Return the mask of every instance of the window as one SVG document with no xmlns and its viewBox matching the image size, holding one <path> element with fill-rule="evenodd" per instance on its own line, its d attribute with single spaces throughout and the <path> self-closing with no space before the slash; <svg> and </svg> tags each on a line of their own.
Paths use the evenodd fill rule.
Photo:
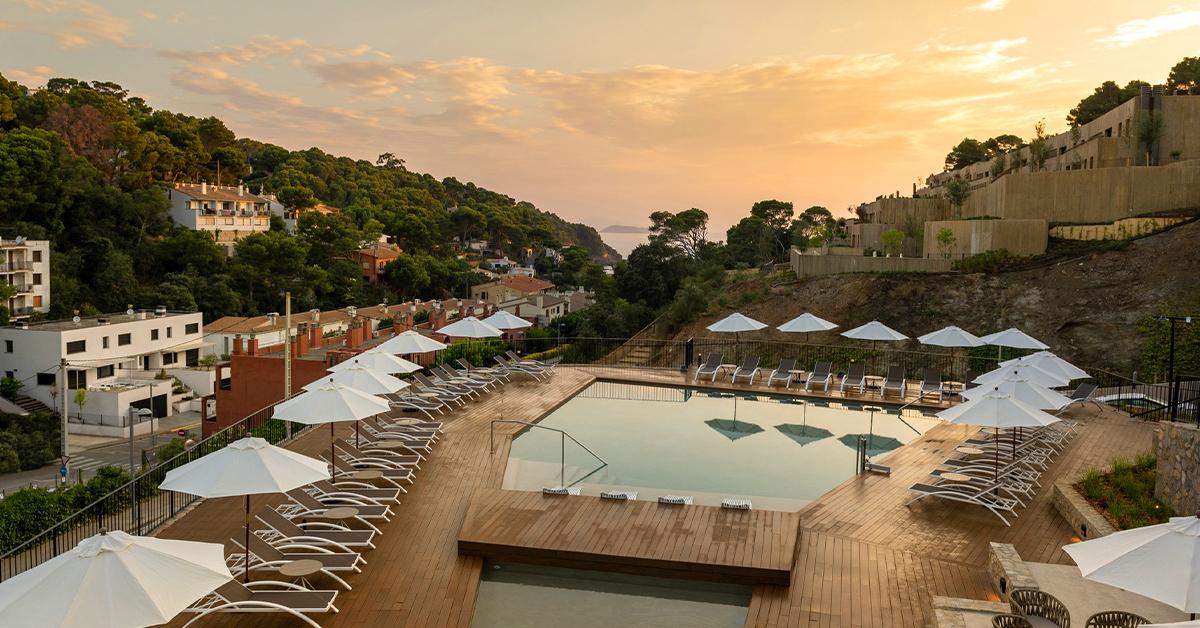
<svg viewBox="0 0 1200 628">
<path fill-rule="evenodd" d="M 66 354 L 74 354 L 81 353 L 86 351 L 86 340 L 78 340 L 76 341 L 71 341 L 66 344 Z"/>
<path fill-rule="evenodd" d="M 102 348 L 107 350 L 110 346 L 110 337 L 106 336 L 105 335 L 102 339 Z"/>
<path fill-rule="evenodd" d="M 194 334 L 199 333 L 199 323 L 190 323 L 185 326 L 185 334 Z"/>
<path fill-rule="evenodd" d="M 5 353 L 13 353 L 14 349 L 14 344 L 13 340 L 5 340 Z"/>
<path fill-rule="evenodd" d="M 54 373 L 37 373 L 36 380 L 36 384 L 39 386 L 56 386 L 56 377 Z"/>
<path fill-rule="evenodd" d="M 37 286 L 42 285 L 42 273 L 33 273 L 33 284 Z"/>
<path fill-rule="evenodd" d="M 118 345 L 123 346 L 131 344 L 131 333 L 118 334 Z"/>
<path fill-rule="evenodd" d="M 97 379 L 113 377 L 115 373 L 115 369 L 114 365 L 105 365 L 97 368 Z"/>
<path fill-rule="evenodd" d="M 68 388 L 73 389 L 86 388 L 87 382 L 86 371 L 80 370 L 68 370 Z"/>
<path fill-rule="evenodd" d="M 166 334 L 167 338 L 172 338 L 173 334 L 173 328 L 167 326 L 166 330 Z"/>
<path fill-rule="evenodd" d="M 10 370 L 5 372 L 5 377 L 9 379 L 14 379 L 15 377 L 15 372 Z"/>
<path fill-rule="evenodd" d="M 32 261 L 36 263 L 42 261 L 42 251 L 38 250 L 32 250 Z"/>
<path fill-rule="evenodd" d="M 151 339 L 152 341 L 160 339 L 159 338 L 159 329 L 154 329 L 152 330 L 151 331 Z"/>
<path fill-rule="evenodd" d="M 162 357 L 162 361 L 164 365 L 171 365 L 176 363 L 177 359 L 177 354 L 173 352 L 169 352 L 167 353 L 163 353 Z"/>
</svg>

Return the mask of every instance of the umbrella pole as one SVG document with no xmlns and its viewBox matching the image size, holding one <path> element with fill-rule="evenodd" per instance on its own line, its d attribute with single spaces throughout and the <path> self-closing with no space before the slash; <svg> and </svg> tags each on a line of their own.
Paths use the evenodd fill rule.
<svg viewBox="0 0 1200 628">
<path fill-rule="evenodd" d="M 330 422 L 330 442 L 331 456 L 330 460 L 331 468 L 331 478 L 335 480 L 336 478 L 336 454 L 334 446 L 334 426 L 333 422 Z"/>
<path fill-rule="evenodd" d="M 250 562 L 251 552 L 249 539 L 250 535 L 250 494 L 244 495 L 245 515 L 245 529 L 244 582 L 248 583 L 250 575 Z"/>
</svg>

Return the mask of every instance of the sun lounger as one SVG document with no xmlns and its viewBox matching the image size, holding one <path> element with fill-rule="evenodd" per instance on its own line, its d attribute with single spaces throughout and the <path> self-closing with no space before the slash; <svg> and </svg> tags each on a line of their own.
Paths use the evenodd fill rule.
<svg viewBox="0 0 1200 628">
<path fill-rule="evenodd" d="M 361 573 L 361 566 L 367 563 L 359 553 L 349 549 L 336 551 L 325 546 L 285 543 L 275 547 L 257 536 L 250 536 L 250 546 L 249 563 L 251 571 L 270 571 L 277 572 L 282 565 L 299 560 L 314 560 L 322 564 L 321 573 L 336 581 L 346 590 L 351 590 L 352 586 L 334 572 L 342 572 Z M 241 541 L 235 538 L 230 538 L 231 544 L 243 551 L 230 554 L 227 558 L 227 565 L 236 576 L 244 573 L 247 555 Z"/>
<path fill-rule="evenodd" d="M 479 382 L 487 385 L 490 389 L 499 383 L 499 380 L 495 377 L 478 370 L 473 372 L 461 371 L 448 364 L 445 363 L 434 367 L 434 370 L 443 373 L 448 377 Z"/>
<path fill-rule="evenodd" d="M 335 449 L 343 455 L 353 461 L 361 460 L 379 462 L 398 468 L 419 469 L 419 464 L 423 459 L 418 453 L 403 453 L 390 449 L 374 447 L 378 441 L 364 441 L 360 439 L 361 448 L 341 439 L 336 439 L 334 443 Z"/>
<path fill-rule="evenodd" d="M 723 360 L 723 355 L 710 352 L 705 358 L 705 362 L 697 368 L 693 381 L 694 384 L 701 377 L 709 377 L 711 381 L 715 382 L 716 378 L 720 371 Z"/>
<path fill-rule="evenodd" d="M 1058 410 L 1059 413 L 1063 412 L 1074 405 L 1079 404 L 1092 403 L 1100 407 L 1102 403 L 1092 398 L 1098 388 L 1095 384 L 1089 383 L 1081 383 L 1076 388 L 1069 396 L 1071 401 Z"/>
<path fill-rule="evenodd" d="M 987 509 L 998 517 L 1007 526 L 1011 525 L 1004 513 L 1016 517 L 1015 509 L 1018 503 L 1015 499 L 1002 497 L 992 493 L 1002 487 L 998 482 L 981 488 L 971 484 L 953 483 L 948 482 L 940 484 L 926 484 L 920 483 L 911 485 L 910 489 L 918 494 L 904 505 L 909 506 L 916 501 L 929 497 L 981 506 Z"/>
<path fill-rule="evenodd" d="M 364 442 L 363 447 L 379 449 L 379 447 L 372 447 L 372 444 L 385 443 L 400 443 L 408 454 L 414 454 L 424 459 L 423 452 L 428 453 L 432 451 L 433 440 L 425 436 L 414 435 L 388 429 L 382 426 L 375 421 L 369 419 L 362 421 L 359 427 L 360 431 L 359 436 L 360 443 Z"/>
<path fill-rule="evenodd" d="M 415 439 L 428 439 L 433 442 L 441 441 L 441 429 L 438 422 L 426 422 L 403 416 L 397 417 L 390 414 L 371 416 L 375 428 L 409 436 Z"/>
<path fill-rule="evenodd" d="M 289 519 L 276 510 L 266 508 L 255 514 L 256 518 L 267 527 L 256 531 L 263 539 L 269 542 L 277 538 L 303 540 L 306 536 L 338 543 L 347 547 L 363 547 L 374 548 L 373 540 L 377 532 L 373 530 L 356 530 L 337 523 L 312 521 L 300 522 Z"/>
<path fill-rule="evenodd" d="M 581 494 L 581 490 L 580 487 L 545 487 L 541 490 L 543 495 L 558 496 L 567 496 L 565 495 L 577 496 Z"/>
<path fill-rule="evenodd" d="M 482 373 L 490 376 L 502 382 L 508 382 L 512 375 L 504 369 L 497 367 L 478 367 L 473 365 L 463 358 L 456 358 L 455 363 L 468 374 Z"/>
<path fill-rule="evenodd" d="M 426 388 L 430 389 L 450 392 L 466 398 L 477 398 L 479 394 L 478 390 L 459 383 L 446 381 L 440 378 L 433 379 L 423 374 L 414 374 L 414 378 Z"/>
<path fill-rule="evenodd" d="M 820 385 L 824 391 L 828 391 L 829 386 L 832 380 L 832 375 L 831 371 L 832 367 L 831 363 L 827 362 L 817 362 L 814 366 L 813 370 L 806 376 L 804 387 L 805 391 L 810 390 L 812 386 Z"/>
<path fill-rule="evenodd" d="M 375 461 L 349 461 L 338 455 L 334 462 L 335 478 L 340 475 L 345 475 L 349 476 L 360 471 L 378 471 L 380 475 L 379 481 L 407 493 L 403 483 L 411 485 L 416 480 L 412 469 L 396 467 L 392 465 Z M 320 457 L 325 460 L 325 453 Z"/>
<path fill-rule="evenodd" d="M 523 374 L 538 380 L 545 380 L 549 375 L 545 368 L 530 364 L 519 364 L 514 362 L 510 362 L 501 356 L 497 355 L 493 359 L 508 372 L 512 374 Z"/>
<path fill-rule="evenodd" d="M 772 386 L 777 381 L 785 382 L 785 388 L 789 388 L 793 378 L 792 370 L 795 370 L 796 360 L 791 358 L 783 358 L 778 365 L 770 374 L 768 380 L 768 387 Z"/>
<path fill-rule="evenodd" d="M 444 404 L 449 408 L 465 406 L 467 400 L 464 393 L 453 391 L 439 387 L 422 375 L 418 375 L 413 378 L 416 383 L 403 391 L 430 401 L 434 401 Z"/>
<path fill-rule="evenodd" d="M 846 375 L 843 377 L 839 387 L 839 392 L 844 395 L 847 389 L 852 389 L 857 388 L 860 395 L 865 392 L 866 380 L 865 365 L 861 363 L 851 363 L 848 368 Z"/>
<path fill-rule="evenodd" d="M 402 490 L 394 487 L 380 487 L 360 481 L 340 479 L 336 482 L 323 480 L 310 484 L 309 488 L 318 499 L 335 498 L 352 499 L 365 499 L 375 503 L 392 504 L 397 504 Z"/>
<path fill-rule="evenodd" d="M 634 491 L 602 491 L 600 494 L 600 498 L 605 500 L 624 501 L 636 501 L 638 493 Z"/>
<path fill-rule="evenodd" d="M 335 613 L 339 611 L 334 605 L 338 591 L 312 590 L 298 584 L 279 581 L 262 580 L 243 583 L 237 580 L 231 580 L 191 605 L 185 612 L 198 614 L 183 626 L 188 626 L 205 616 L 219 612 L 279 612 L 291 614 L 313 628 L 321 628 L 318 624 L 303 613 Z"/>
<path fill-rule="evenodd" d="M 752 510 L 752 504 L 750 500 L 746 499 L 738 499 L 728 498 L 722 500 L 719 507 L 723 509 L 742 510 Z"/>
<path fill-rule="evenodd" d="M 692 505 L 693 501 L 693 496 L 669 495 L 665 495 L 658 497 L 657 502 L 664 505 Z"/>
<path fill-rule="evenodd" d="M 934 369 L 924 368 L 919 390 L 919 398 L 923 398 L 927 395 L 936 395 L 939 403 L 943 400 L 944 388 L 941 373 Z"/>
<path fill-rule="evenodd" d="M 350 503 L 340 500 L 323 501 L 303 489 L 295 489 L 284 494 L 291 500 L 292 507 L 284 515 L 291 516 L 298 514 L 305 516 L 311 516 L 337 506 L 352 506 L 358 511 L 358 517 L 362 518 L 364 523 L 369 523 L 369 520 L 378 520 L 389 521 L 393 513 L 389 506 L 382 504 L 371 504 L 363 500 L 357 500 L 358 503 Z"/>
<path fill-rule="evenodd" d="M 506 350 L 505 354 L 512 363 L 519 365 L 529 365 L 541 368 L 547 370 L 553 369 L 561 361 L 561 357 L 556 357 L 549 360 L 536 360 L 523 358 L 511 350 Z"/>
<path fill-rule="evenodd" d="M 1033 497 L 1036 487 L 1030 483 L 1011 476 L 991 477 L 985 476 L 982 472 L 976 473 L 966 473 L 959 471 L 933 470 L 930 475 L 944 482 L 950 482 L 943 478 L 943 474 L 949 473 L 967 475 L 970 479 L 965 481 L 959 480 L 953 480 L 954 484 L 965 484 L 978 487 L 999 485 L 998 489 L 1017 501 L 1018 506 L 1025 507 L 1025 502 L 1022 498 L 1029 499 Z"/>
<path fill-rule="evenodd" d="M 442 364 L 431 369 L 439 381 L 465 387 L 474 391 L 490 391 L 494 385 L 494 380 L 484 380 L 477 377 L 461 376 Z"/>
<path fill-rule="evenodd" d="M 896 390 L 902 399 L 905 397 L 907 389 L 907 382 L 904 373 L 903 367 L 896 366 L 889 367 L 887 375 L 882 383 L 880 392 L 881 398 L 886 397 L 888 390 Z"/>
<path fill-rule="evenodd" d="M 758 365 L 760 361 L 759 357 L 753 356 L 746 358 L 741 366 L 734 371 L 732 378 L 732 383 L 736 383 L 739 377 L 745 377 L 752 386 L 754 379 L 760 372 Z"/>
</svg>

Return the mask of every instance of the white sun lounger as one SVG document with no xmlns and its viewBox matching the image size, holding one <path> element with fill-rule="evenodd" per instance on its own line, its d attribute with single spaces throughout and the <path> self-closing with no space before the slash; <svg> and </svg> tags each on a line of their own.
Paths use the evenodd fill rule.
<svg viewBox="0 0 1200 628">
<path fill-rule="evenodd" d="M 812 386 L 820 385 L 824 391 L 828 391 L 832 378 L 831 370 L 832 366 L 830 362 L 819 362 L 814 365 L 813 370 L 809 373 L 805 381 L 804 387 L 805 391 L 810 390 Z"/>
<path fill-rule="evenodd" d="M 770 374 L 768 380 L 768 387 L 772 386 L 777 381 L 785 382 L 785 388 L 790 388 L 793 378 L 792 372 L 795 368 L 796 360 L 791 358 L 786 358 L 781 360 L 778 366 Z"/>
<path fill-rule="evenodd" d="M 1002 483 L 993 483 L 982 488 L 973 484 L 948 482 L 936 484 L 926 484 L 920 483 L 911 485 L 910 489 L 918 494 L 904 505 L 909 506 L 916 501 L 929 497 L 950 501 L 954 501 L 984 507 L 998 517 L 1007 526 L 1012 526 L 1003 513 L 1008 513 L 1012 518 L 1016 516 L 1015 509 L 1019 503 L 1014 499 L 998 496 L 992 493 L 1002 488 Z"/>
</svg>

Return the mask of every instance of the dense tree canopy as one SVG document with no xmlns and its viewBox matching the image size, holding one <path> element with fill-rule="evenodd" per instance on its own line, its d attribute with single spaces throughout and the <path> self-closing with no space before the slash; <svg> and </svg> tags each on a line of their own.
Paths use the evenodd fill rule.
<svg viewBox="0 0 1200 628">
<path fill-rule="evenodd" d="M 1126 101 L 1138 95 L 1142 86 L 1149 85 L 1143 81 L 1134 80 L 1121 87 L 1115 81 L 1106 81 L 1094 89 L 1093 93 L 1082 99 L 1077 106 L 1070 110 L 1066 118 L 1068 123 L 1073 127 L 1088 123 Z"/>
<path fill-rule="evenodd" d="M 455 243 L 482 236 L 516 260 L 554 246 L 579 245 L 589 267 L 593 260 L 614 261 L 615 255 L 589 226 L 567 222 L 528 203 L 452 178 L 441 180 L 406 169 L 402 158 L 387 152 L 374 162 L 334 156 L 315 148 L 295 151 L 237 136 L 217 117 L 201 118 L 154 109 L 116 84 L 55 77 L 42 89 L 30 89 L 0 76 L 0 221 L 8 238 L 17 235 L 52 240 L 51 317 L 68 317 L 76 309 L 86 312 L 124 310 L 127 306 L 202 309 L 209 318 L 280 311 L 283 290 L 292 291 L 296 309 L 339 307 L 380 302 L 389 290 L 405 296 L 459 296 L 482 279 L 461 260 Z M 342 209 L 338 214 L 303 213 L 292 236 L 274 219 L 272 231 L 243 238 L 229 257 L 208 233 L 179 229 L 169 220 L 163 184 L 202 180 L 232 185 L 243 179 L 253 192 L 273 193 L 289 209 L 305 209 L 323 203 Z M 394 279 L 383 285 L 365 283 L 351 252 L 385 234 L 406 250 L 404 265 L 411 283 Z M 570 281 L 580 281 L 587 268 L 578 268 L 580 253 L 571 253 Z"/>
</svg>

